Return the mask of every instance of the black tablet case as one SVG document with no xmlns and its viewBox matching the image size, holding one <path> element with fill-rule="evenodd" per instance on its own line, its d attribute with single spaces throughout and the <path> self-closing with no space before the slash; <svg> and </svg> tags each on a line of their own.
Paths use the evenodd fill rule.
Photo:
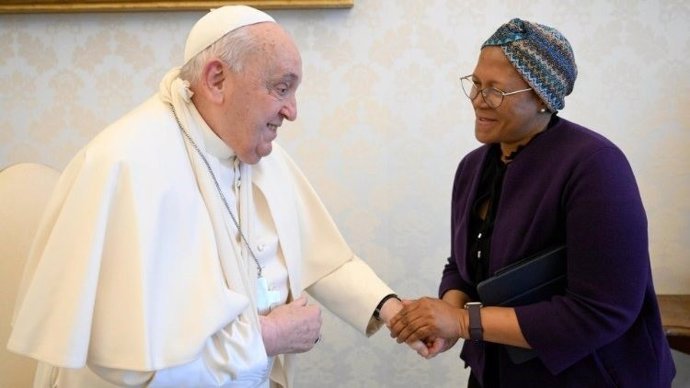
<svg viewBox="0 0 690 388">
<path fill-rule="evenodd" d="M 549 299 L 554 295 L 563 294 L 566 286 L 566 256 L 565 245 L 550 248 L 525 258 L 498 271 L 491 277 L 486 279 L 478 284 L 477 289 L 480 300 L 485 306 L 507 306 L 511 307 L 530 304 Z M 534 350 L 509 346 L 505 347 L 512 361 L 517 364 L 522 363 L 536 357 Z"/>
</svg>

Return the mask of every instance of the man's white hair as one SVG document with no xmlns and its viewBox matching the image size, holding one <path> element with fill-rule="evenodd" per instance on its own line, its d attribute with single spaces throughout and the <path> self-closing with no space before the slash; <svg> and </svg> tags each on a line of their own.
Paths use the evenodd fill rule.
<svg viewBox="0 0 690 388">
<path fill-rule="evenodd" d="M 242 71 L 246 61 L 252 53 L 259 49 L 260 43 L 256 36 L 246 26 L 234 30 L 226 34 L 207 48 L 192 57 L 181 69 L 179 77 L 190 82 L 190 84 L 194 84 L 200 80 L 205 66 L 211 58 L 218 58 L 227 64 L 232 71 L 237 73 Z"/>
<path fill-rule="evenodd" d="M 184 56 L 185 63 L 182 68 L 180 77 L 193 84 L 199 81 L 205 65 L 213 58 L 218 58 L 222 60 L 235 72 L 240 72 L 250 54 L 259 44 L 256 37 L 245 27 L 256 24 L 275 21 L 271 16 L 260 10 L 244 5 L 230 5 L 213 9 L 196 22 L 189 34 L 185 45 Z"/>
</svg>

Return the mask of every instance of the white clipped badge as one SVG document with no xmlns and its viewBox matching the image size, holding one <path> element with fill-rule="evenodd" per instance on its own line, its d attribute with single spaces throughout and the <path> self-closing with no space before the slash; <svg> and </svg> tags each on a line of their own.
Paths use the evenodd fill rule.
<svg viewBox="0 0 690 388">
<path fill-rule="evenodd" d="M 257 308 L 260 314 L 264 314 L 270 311 L 271 307 L 275 304 L 280 303 L 280 292 L 276 290 L 269 289 L 268 283 L 266 279 L 262 276 L 257 279 Z"/>
</svg>

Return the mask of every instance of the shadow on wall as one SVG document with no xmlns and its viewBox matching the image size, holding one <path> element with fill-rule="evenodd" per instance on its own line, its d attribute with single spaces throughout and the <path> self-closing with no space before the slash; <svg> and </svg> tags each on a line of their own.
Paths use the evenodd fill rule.
<svg viewBox="0 0 690 388">
<path fill-rule="evenodd" d="M 690 355 L 686 354 L 673 350 L 672 351 L 674 360 L 676 367 L 676 376 L 673 381 L 672 386 L 674 388 L 685 388 L 690 387 Z"/>
</svg>

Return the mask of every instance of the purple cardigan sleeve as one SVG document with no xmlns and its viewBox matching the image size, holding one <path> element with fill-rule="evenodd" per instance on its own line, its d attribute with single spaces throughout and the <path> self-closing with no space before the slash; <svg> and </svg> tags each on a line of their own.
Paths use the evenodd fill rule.
<svg viewBox="0 0 690 388">
<path fill-rule="evenodd" d="M 613 146 L 599 148 L 575 167 L 563 193 L 566 220 L 567 272 L 568 282 L 566 294 L 540 303 L 515 308 L 520 327 L 527 341 L 536 351 L 547 368 L 554 374 L 567 368 L 588 354 L 620 337 L 631 325 L 639 314 L 642 304 L 646 285 L 650 280 L 646 217 L 631 167 L 620 150 Z"/>
<path fill-rule="evenodd" d="M 457 263 L 464 263 L 464 257 L 466 253 L 467 231 L 465 226 L 468 220 L 471 197 L 466 194 L 475 190 L 475 186 L 480 170 L 471 166 L 480 164 L 485 155 L 486 146 L 474 151 L 462 160 L 458 166 L 453 184 L 451 208 L 451 252 L 443 271 L 442 278 L 439 288 L 439 298 L 446 292 L 453 289 L 461 291 L 469 296 L 473 301 L 477 299 L 475 286 L 467 280 L 468 278 L 465 268 L 459 268 Z"/>
</svg>

